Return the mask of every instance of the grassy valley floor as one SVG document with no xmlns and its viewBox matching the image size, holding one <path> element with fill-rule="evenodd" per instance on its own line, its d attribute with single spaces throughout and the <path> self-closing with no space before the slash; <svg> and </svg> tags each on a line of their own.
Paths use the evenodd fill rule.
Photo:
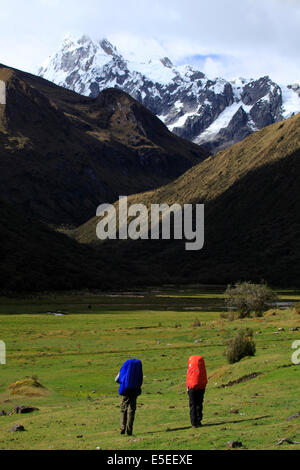
<svg viewBox="0 0 300 470">
<path fill-rule="evenodd" d="M 291 359 L 293 342 L 300 339 L 300 315 L 292 308 L 273 311 L 261 318 L 229 321 L 221 315 L 224 310 L 223 288 L 170 288 L 119 294 L 98 295 L 74 294 L 44 296 L 30 299 L 0 299 L 0 340 L 5 341 L 7 350 L 7 365 L 0 365 L 0 410 L 8 413 L 18 405 L 30 405 L 40 409 L 31 413 L 0 416 L 0 449 L 102 449 L 155 450 L 226 449 L 228 440 L 241 440 L 244 449 L 300 449 L 300 444 L 276 444 L 284 438 L 300 442 L 300 418 L 286 419 L 300 411 L 300 365 L 293 365 Z M 139 397 L 133 437 L 119 435 L 119 397 L 114 378 L 124 361 L 132 356 L 142 360 L 144 369 L 143 394 Z M 209 380 L 205 397 L 203 427 L 191 429 L 185 379 L 188 357 L 193 354 L 201 354 L 205 358 Z M 239 328 L 252 327 L 257 350 L 256 356 L 245 358 L 237 364 L 228 365 L 224 356 L 225 341 L 236 333 Z M 282 303 L 300 300 L 300 293 L 293 291 L 280 292 Z M 24 383 L 19 391 L 17 386 L 8 388 L 17 381 L 34 377 L 31 387 Z M 17 424 L 24 425 L 25 432 L 9 433 L 10 429 Z M 259 372 L 256 377 L 243 381 L 237 379 Z"/>
</svg>

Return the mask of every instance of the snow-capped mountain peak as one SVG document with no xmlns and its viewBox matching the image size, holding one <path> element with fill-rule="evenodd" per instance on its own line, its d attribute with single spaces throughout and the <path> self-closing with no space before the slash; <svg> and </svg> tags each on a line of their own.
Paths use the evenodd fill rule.
<svg viewBox="0 0 300 470">
<path fill-rule="evenodd" d="M 294 83 L 289 86 L 279 86 L 267 76 L 257 79 L 235 78 L 231 81 L 221 78 L 209 79 L 199 70 L 189 65 L 176 66 L 168 57 L 150 58 L 142 62 L 137 60 L 128 60 L 121 55 L 113 44 L 104 38 L 94 42 L 87 34 L 77 38 L 69 34 L 64 39 L 58 52 L 49 58 L 39 71 L 39 75 L 60 85 L 87 96 L 97 96 L 101 90 L 111 87 L 119 88 L 128 93 L 160 117 L 170 130 L 180 136 L 209 147 L 214 151 L 225 147 L 242 139 L 256 130 L 300 112 L 300 83 Z"/>
</svg>

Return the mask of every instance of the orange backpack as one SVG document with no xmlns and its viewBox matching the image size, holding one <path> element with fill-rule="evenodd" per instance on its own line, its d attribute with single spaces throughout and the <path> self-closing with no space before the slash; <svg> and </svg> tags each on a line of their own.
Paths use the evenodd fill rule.
<svg viewBox="0 0 300 470">
<path fill-rule="evenodd" d="M 205 364 L 204 360 L 202 356 L 191 356 L 188 361 L 187 382 L 187 387 L 190 389 L 194 389 L 198 390 L 201 389 L 205 389 L 208 381 L 207 376 Z"/>
</svg>

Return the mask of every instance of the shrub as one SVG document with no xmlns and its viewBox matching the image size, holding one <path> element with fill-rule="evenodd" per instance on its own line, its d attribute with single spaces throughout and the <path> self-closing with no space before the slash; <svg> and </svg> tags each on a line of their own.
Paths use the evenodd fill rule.
<svg viewBox="0 0 300 470">
<path fill-rule="evenodd" d="M 200 327 L 201 325 L 201 323 L 198 318 L 195 318 L 194 323 L 193 321 L 192 327 Z"/>
<path fill-rule="evenodd" d="M 256 351 L 256 347 L 254 342 L 252 338 L 253 336 L 253 331 L 247 328 L 238 332 L 236 336 L 228 341 L 228 345 L 226 350 L 225 355 L 229 363 L 232 364 L 240 361 L 243 357 L 250 356 L 254 356 Z"/>
<path fill-rule="evenodd" d="M 250 282 L 240 282 L 232 286 L 228 286 L 225 292 L 225 297 L 226 305 L 230 308 L 237 309 L 240 318 L 250 317 L 251 312 L 254 312 L 257 317 L 262 316 L 264 311 L 269 307 L 269 304 L 277 300 L 277 296 L 265 283 L 259 284 L 254 284 Z"/>
</svg>

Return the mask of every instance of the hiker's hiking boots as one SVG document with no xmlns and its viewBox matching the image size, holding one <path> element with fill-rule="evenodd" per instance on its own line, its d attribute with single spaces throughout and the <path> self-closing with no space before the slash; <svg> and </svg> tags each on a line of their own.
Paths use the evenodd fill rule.
<svg viewBox="0 0 300 470">
<path fill-rule="evenodd" d="M 120 433 L 122 435 L 126 434 L 125 433 L 126 431 L 128 436 L 132 436 L 132 431 L 127 429 L 127 432 L 125 428 L 121 428 Z"/>
</svg>

